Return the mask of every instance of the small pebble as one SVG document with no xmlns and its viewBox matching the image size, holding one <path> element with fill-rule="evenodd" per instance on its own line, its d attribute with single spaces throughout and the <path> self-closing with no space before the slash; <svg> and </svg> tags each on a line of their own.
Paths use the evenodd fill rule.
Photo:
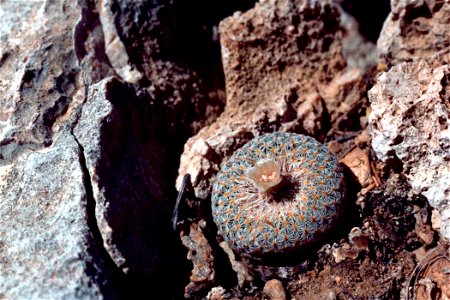
<svg viewBox="0 0 450 300">
<path fill-rule="evenodd" d="M 224 288 L 220 286 L 216 287 L 213 287 L 206 297 L 207 300 L 222 300 L 226 299 L 224 295 L 225 295 L 225 291 L 226 292 Z"/>
<path fill-rule="evenodd" d="M 275 279 L 271 279 L 265 283 L 265 285 L 263 289 L 263 293 L 267 295 L 271 300 L 286 300 L 286 294 L 283 285 L 279 280 Z"/>
</svg>

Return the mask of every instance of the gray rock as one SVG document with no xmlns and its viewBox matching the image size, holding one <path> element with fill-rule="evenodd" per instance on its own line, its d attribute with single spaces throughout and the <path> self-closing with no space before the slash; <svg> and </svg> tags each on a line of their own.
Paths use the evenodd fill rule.
<svg viewBox="0 0 450 300">
<path fill-rule="evenodd" d="M 15 26 L 7 22 L 20 21 L 14 18 L 6 18 L 6 25 L 1 27 L 9 27 L 11 31 L 2 35 L 0 75 L 0 97 L 2 101 L 0 105 L 0 151 L 2 160 L 0 164 L 11 162 L 20 152 L 29 149 L 37 149 L 50 145 L 53 139 L 53 134 L 62 126 L 68 124 L 67 119 L 73 118 L 70 108 L 72 98 L 79 92 L 78 79 L 79 70 L 77 58 L 73 49 L 72 30 L 80 16 L 80 12 L 77 6 L 73 1 L 61 2 L 19 2 L 25 7 L 24 11 L 28 13 L 29 24 L 20 23 Z M 9 2 L 2 6 L 6 15 L 16 15 L 17 2 Z M 58 11 L 65 5 L 65 13 L 50 15 L 52 11 Z M 66 113 L 65 119 L 59 118 Z M 58 28 L 51 25 L 58 24 Z"/>
<path fill-rule="evenodd" d="M 417 1 L 391 0 L 391 11 L 383 27 L 377 46 L 382 60 L 389 66 L 395 67 L 380 75 L 375 85 L 369 93 L 372 104 L 372 112 L 370 116 L 370 128 L 373 139 L 372 145 L 378 157 L 385 161 L 397 157 L 403 164 L 403 171 L 407 176 L 414 192 L 425 195 L 432 206 L 441 213 L 441 235 L 450 240 L 450 206 L 448 202 L 450 195 L 450 175 L 448 162 L 450 150 L 448 93 L 450 50 L 450 33 L 447 20 L 450 12 L 450 4 L 445 1 L 433 1 L 423 0 Z"/>
<path fill-rule="evenodd" d="M 381 75 L 374 86 L 369 92 L 369 96 L 372 103 L 372 111 L 369 119 L 372 138 L 372 145 L 378 157 L 384 161 L 397 158 L 403 163 L 403 171 L 408 178 L 414 192 L 421 193 L 426 196 L 430 204 L 440 212 L 442 220 L 441 225 L 441 235 L 450 240 L 450 177 L 450 110 L 448 105 L 450 90 L 448 84 L 450 76 L 450 65 L 446 64 L 436 67 L 421 60 L 398 64 Z M 437 61 L 446 61 L 441 58 Z"/>
<path fill-rule="evenodd" d="M 145 87 L 123 85 L 116 81 L 94 85 L 105 77 L 115 75 L 105 54 L 103 29 L 114 24 L 101 22 L 93 3 L 84 1 L 23 1 L 3 1 L 0 10 L 2 17 L 0 28 L 1 45 L 0 52 L 0 153 L 1 174 L 0 245 L 0 298 L 116 298 L 124 289 L 128 293 L 170 296 L 173 291 L 163 291 L 160 287 L 162 282 L 169 279 L 176 281 L 181 272 L 173 273 L 173 269 L 184 258 L 179 255 L 170 227 L 170 211 L 176 195 L 172 184 L 168 189 L 167 182 L 173 181 L 176 160 L 169 160 L 168 156 L 178 152 L 186 135 L 192 131 L 193 113 L 189 110 L 191 97 L 201 99 L 199 89 L 186 88 L 199 81 L 187 71 L 175 73 L 177 65 L 169 63 L 174 68 L 159 68 L 165 71 L 162 80 L 175 77 L 181 80 L 162 84 L 170 89 L 152 98 Z M 136 25 L 130 15 L 120 15 L 120 23 Z M 71 133 L 77 123 L 76 133 L 82 144 L 78 144 Z M 88 99 L 86 93 L 89 85 L 94 86 Z M 185 117 L 174 126 L 181 111 Z M 164 103 L 170 96 L 174 104 L 169 106 Z M 94 90 L 102 88 L 103 99 Z M 181 82 L 187 83 L 183 88 L 176 85 Z M 105 106 L 99 108 L 95 101 Z"/>
<path fill-rule="evenodd" d="M 341 25 L 345 31 L 343 35 L 342 50 L 342 54 L 346 59 L 348 68 L 356 68 L 361 70 L 365 70 L 375 67 L 378 61 L 378 52 L 375 44 L 367 40 L 360 34 L 359 25 L 354 18 L 347 13 L 342 8 L 340 9 L 341 19 Z"/>
<path fill-rule="evenodd" d="M 116 73 L 124 80 L 128 82 L 135 83 L 142 78 L 142 74 L 135 68 L 129 64 L 129 57 L 126 51 L 126 48 L 119 36 L 114 21 L 114 15 L 111 8 L 115 1 L 111 1 L 105 0 L 100 3 L 100 8 L 99 15 L 105 40 L 105 53 L 108 57 Z"/>
<path fill-rule="evenodd" d="M 132 82 L 142 74 L 142 79 L 135 85 L 150 95 L 155 103 L 167 117 L 166 124 L 170 124 L 166 129 L 173 140 L 184 140 L 202 128 L 205 123 L 212 121 L 223 107 L 223 84 L 220 80 L 220 86 L 213 82 L 222 72 L 218 44 L 216 48 L 215 61 L 210 61 L 212 54 L 208 51 L 212 46 L 212 37 L 206 36 L 204 32 L 209 25 L 200 23 L 203 18 L 199 16 L 207 3 L 193 3 L 187 4 L 181 1 L 119 1 L 103 1 L 100 11 L 100 18 L 105 36 L 105 51 L 111 61 L 115 55 L 115 61 L 111 63 L 118 74 L 127 81 Z M 202 79 L 199 75 L 204 67 L 209 71 Z M 112 37 L 120 37 L 120 42 L 116 39 L 111 40 Z M 119 45 L 124 44 L 125 49 Z"/>
<path fill-rule="evenodd" d="M 171 291 L 163 291 L 160 285 L 169 280 L 176 280 L 179 273 L 174 274 L 173 269 L 179 261 L 175 237 L 171 230 L 171 212 L 173 200 L 169 199 L 170 191 L 166 183 L 170 181 L 170 175 L 166 171 L 170 162 L 167 156 L 167 151 L 160 142 L 165 132 L 160 131 L 158 113 L 150 103 L 136 96 L 133 88 L 113 78 L 107 78 L 89 87 L 87 99 L 83 106 L 81 116 L 73 131 L 83 150 L 96 204 L 95 213 L 98 226 L 105 248 L 116 265 L 130 278 L 137 276 L 143 281 L 147 282 L 143 288 L 148 291 L 154 288 L 168 295 Z"/>
<path fill-rule="evenodd" d="M 64 299 L 98 299 L 111 294 L 114 289 L 111 285 L 114 268 L 97 249 L 94 235 L 91 229 L 93 217 L 87 214 L 90 205 L 89 192 L 85 187 L 83 166 L 78 145 L 72 135 L 65 134 L 56 138 L 52 146 L 40 151 L 29 151 L 20 155 L 13 164 L 2 166 L 0 170 L 0 227 L 0 298 L 20 299 L 43 298 Z"/>
<path fill-rule="evenodd" d="M 103 248 L 92 211 L 95 204 L 92 199 L 79 146 L 70 132 L 84 97 L 84 87 L 80 84 L 78 63 L 73 46 L 72 31 L 79 19 L 81 11 L 74 1 L 3 1 L 0 10 L 1 17 L 0 36 L 1 41 L 0 58 L 0 166 L 0 298 L 113 298 L 118 292 L 120 273 Z"/>
</svg>

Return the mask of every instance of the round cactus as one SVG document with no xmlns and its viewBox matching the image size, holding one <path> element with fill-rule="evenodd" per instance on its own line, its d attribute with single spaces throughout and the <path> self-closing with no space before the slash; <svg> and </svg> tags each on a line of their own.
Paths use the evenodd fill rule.
<svg viewBox="0 0 450 300">
<path fill-rule="evenodd" d="M 213 184 L 212 201 L 212 211 L 214 220 L 218 227 L 219 232 L 235 251 L 257 258 L 267 254 L 284 253 L 305 246 L 330 229 L 339 214 L 344 192 L 344 177 L 336 159 L 330 154 L 326 147 L 310 137 L 298 134 L 277 132 L 256 137 L 239 149 L 223 164 Z"/>
</svg>

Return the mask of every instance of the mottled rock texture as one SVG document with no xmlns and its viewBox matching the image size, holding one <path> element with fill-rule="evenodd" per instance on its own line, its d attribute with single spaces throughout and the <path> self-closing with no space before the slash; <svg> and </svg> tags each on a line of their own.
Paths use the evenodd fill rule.
<svg viewBox="0 0 450 300">
<path fill-rule="evenodd" d="M 383 160 L 393 162 L 398 159 L 402 162 L 403 172 L 410 181 L 413 191 L 425 195 L 431 205 L 439 211 L 442 219 L 441 232 L 443 237 L 450 239 L 450 206 L 448 202 L 450 195 L 450 169 L 449 165 L 450 153 L 449 85 L 450 39 L 449 25 L 450 15 L 450 4 L 446 1 L 400 1 L 391 1 L 392 11 L 385 23 L 377 45 L 382 60 L 389 66 L 394 66 L 379 76 L 374 87 L 370 90 L 369 95 L 372 105 L 372 112 L 370 116 L 370 133 L 373 139 L 372 145 L 378 157 Z"/>
<path fill-rule="evenodd" d="M 79 146 L 70 132 L 71 125 L 76 119 L 83 98 L 84 88 L 80 87 L 78 62 L 73 47 L 72 31 L 80 17 L 80 9 L 72 2 L 2 2 L 0 86 L 1 109 L 0 126 L 1 181 L 0 188 L 0 298 L 72 298 L 89 299 L 116 294 L 111 275 L 117 268 L 110 260 L 99 241 L 93 216 L 89 213 L 95 205 L 86 184 L 87 179 Z M 65 11 L 49 16 L 49 12 L 60 11 L 65 5 Z M 22 18 L 28 19 L 27 23 L 21 22 Z"/>
<path fill-rule="evenodd" d="M 18 2 L 12 1 L 1 5 L 6 21 L 2 22 L 1 31 L 2 45 L 1 49 L 0 96 L 2 100 L 0 104 L 0 137 L 1 141 L 0 148 L 2 163 L 11 162 L 19 153 L 48 146 L 52 143 L 54 132 L 67 123 L 65 119 L 59 119 L 64 114 L 69 119 L 74 117 L 69 108 L 73 98 L 79 90 L 78 84 L 79 76 L 78 62 L 73 49 L 72 29 L 76 26 L 80 13 L 76 4 L 66 3 L 66 14 L 59 13 L 49 19 L 49 11 L 61 9 L 62 3 L 58 4 L 47 2 Z M 22 5 L 29 23 L 18 23 L 20 19 L 19 15 Z"/>
<path fill-rule="evenodd" d="M 37 151 L 22 153 L 13 163 L 0 167 L 0 216 L 0 298 L 28 299 L 47 298 L 67 298 L 88 299 L 118 296 L 119 281 L 114 282 L 114 274 L 118 274 L 116 265 L 112 264 L 108 256 L 97 243 L 96 238 L 95 219 L 87 214 L 95 205 L 84 183 L 86 179 L 79 146 L 73 136 L 66 133 L 58 136 L 50 147 Z"/>
<path fill-rule="evenodd" d="M 227 100 L 224 113 L 210 126 L 204 128 L 186 143 L 179 170 L 177 186 L 181 184 L 182 177 L 186 172 L 191 174 L 196 195 L 201 198 L 206 198 L 210 193 L 210 179 L 217 171 L 221 160 L 252 138 L 265 132 L 282 131 L 293 131 L 308 134 L 322 141 L 331 128 L 331 124 L 339 124 L 351 118 L 353 112 L 349 110 L 356 102 L 364 103 L 364 70 L 358 68 L 356 62 L 347 68 L 347 60 L 343 54 L 343 36 L 346 32 L 339 21 L 341 12 L 332 1 L 270 1 L 258 2 L 254 8 L 244 13 L 238 12 L 222 21 L 219 26 L 226 85 Z M 358 118 L 356 126 L 360 126 Z"/>
<path fill-rule="evenodd" d="M 263 292 L 272 300 L 283 300 L 287 299 L 285 290 L 284 289 L 282 282 L 276 279 L 272 279 L 272 280 L 267 281 L 264 287 Z"/>
<path fill-rule="evenodd" d="M 381 33 L 377 43 L 378 50 L 382 60 L 389 65 L 393 65 L 416 58 L 421 58 L 426 59 L 430 58 L 440 51 L 448 51 L 450 45 L 449 41 L 450 29 L 448 25 L 450 21 L 450 6 L 448 1 L 436 1 L 420 0 L 416 1 L 400 0 L 391 0 L 391 12 L 385 22 Z"/>
<path fill-rule="evenodd" d="M 0 298 L 114 298 L 122 295 L 173 297 L 177 289 L 161 289 L 162 283 L 170 279 L 176 282 L 182 273 L 173 271 L 182 261 L 185 253 L 175 244 L 170 225 L 170 213 L 175 197 L 174 179 L 183 142 L 218 113 L 222 106 L 223 84 L 220 76 L 201 79 L 205 73 L 220 68 L 219 43 L 203 31 L 212 29 L 215 19 L 191 21 L 182 15 L 197 10 L 199 4 L 186 7 L 179 2 L 147 1 L 2 1 L 0 6 L 0 172 Z M 179 36 L 190 36 L 196 43 L 179 43 Z M 201 43 L 203 52 L 194 55 L 194 49 Z M 215 49 L 216 56 L 207 56 L 208 48 Z"/>
<path fill-rule="evenodd" d="M 192 295 L 204 289 L 208 288 L 213 284 L 215 279 L 214 258 L 212 249 L 207 239 L 202 231 L 201 227 L 206 225 L 206 221 L 202 220 L 197 224 L 190 224 L 188 231 L 185 235 L 180 238 L 183 244 L 188 250 L 187 258 L 192 261 L 193 265 L 189 283 L 185 288 L 185 297 L 188 298 Z"/>
<path fill-rule="evenodd" d="M 197 197 L 206 198 L 210 195 L 210 180 L 217 173 L 220 162 L 256 135 L 277 130 L 305 133 L 325 142 L 365 127 L 366 93 L 374 56 L 373 45 L 366 43 L 356 30 L 357 24 L 336 6 L 337 1 L 295 0 L 265 0 L 255 4 L 251 0 L 190 1 L 60 0 L 25 1 L 3 0 L 0 8 L 0 298 L 14 299 L 45 298 L 87 299 L 142 298 L 180 298 L 189 275 L 185 268 L 186 251 L 171 230 L 170 212 L 176 196 L 175 183 L 180 154 L 187 138 L 196 134 L 186 145 L 179 174 L 191 173 Z M 378 44 L 383 63 L 379 67 L 393 68 L 380 76 L 371 94 L 374 106 L 372 129 L 375 150 L 380 158 L 402 162 L 403 170 L 417 192 L 421 192 L 441 213 L 443 235 L 448 236 L 448 193 L 448 123 L 449 1 L 392 1 L 393 11 L 385 25 Z M 332 265 L 338 276 L 352 278 L 370 269 L 372 285 L 389 289 L 404 282 L 405 274 L 415 266 L 409 257 L 397 260 L 386 281 L 381 276 L 389 265 L 355 261 L 354 269 Z M 214 253 L 195 256 L 196 246 L 191 244 L 191 258 L 215 258 L 207 262 L 218 281 L 229 274 L 217 270 L 218 245 L 211 244 Z M 379 231 L 381 236 L 404 238 L 414 227 L 410 221 L 407 226 L 397 222 L 394 230 Z M 383 295 L 357 288 L 367 286 L 365 281 L 351 281 L 345 288 L 376 297 Z M 201 281 L 207 277 L 209 287 L 216 283 L 198 267 L 194 275 Z M 230 249 L 228 253 L 234 270 L 244 269 Z M 330 273 L 312 275 L 329 288 Z M 313 281 L 298 281 L 312 294 L 317 295 Z M 240 283 L 252 280 L 246 269 L 237 276 Z M 413 205 L 403 197 L 408 209 L 408 218 L 412 217 Z M 205 224 L 204 250 L 211 238 Z M 392 120 L 384 132 L 378 125 L 384 120 Z M 379 249 L 371 257 L 385 257 L 384 247 Z M 385 204 L 384 194 L 370 198 Z M 406 214 L 401 205 L 395 220 Z M 385 249 L 405 249 L 394 243 Z M 433 242 L 433 235 L 428 233 L 427 244 Z M 390 204 L 397 205 L 399 200 L 392 197 Z M 287 283 L 290 296 L 296 297 Z"/>
<path fill-rule="evenodd" d="M 379 77 L 375 86 L 370 90 L 369 95 L 372 102 L 372 112 L 370 116 L 370 131 L 373 137 L 372 145 L 379 158 L 385 161 L 389 160 L 400 159 L 403 165 L 403 171 L 407 176 L 414 192 L 424 194 L 432 206 L 440 212 L 442 217 L 441 232 L 444 237 L 450 239 L 450 206 L 448 200 L 450 196 L 450 166 L 448 162 L 450 158 L 450 123 L 449 88 L 450 70 L 448 64 L 438 67 L 434 67 L 423 61 L 417 61 L 406 63 L 401 63 Z"/>
</svg>

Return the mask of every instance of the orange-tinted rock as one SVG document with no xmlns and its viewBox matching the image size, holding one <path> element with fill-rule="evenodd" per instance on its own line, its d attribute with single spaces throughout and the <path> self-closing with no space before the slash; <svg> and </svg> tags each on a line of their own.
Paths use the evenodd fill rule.
<svg viewBox="0 0 450 300">
<path fill-rule="evenodd" d="M 369 157 L 369 151 L 357 147 L 352 150 L 343 157 L 340 162 L 346 165 L 350 169 L 357 179 L 362 188 L 362 195 L 368 192 L 374 188 L 380 185 L 379 179 L 374 175 L 372 169 Z"/>
<path fill-rule="evenodd" d="M 209 287 L 214 283 L 215 276 L 214 265 L 214 258 L 211 247 L 208 241 L 204 235 L 199 224 L 205 223 L 203 220 L 198 223 L 192 223 L 186 233 L 182 232 L 181 236 L 181 240 L 183 244 L 188 250 L 187 258 L 192 261 L 193 265 L 189 283 L 185 288 L 185 297 L 188 298 L 196 293 Z"/>
<path fill-rule="evenodd" d="M 436 55 L 440 51 L 449 52 L 450 28 L 448 25 L 450 21 L 450 3 L 446 1 L 423 1 L 391 0 L 391 12 L 384 24 L 382 31 L 378 40 L 377 45 L 381 58 L 389 65 L 395 65 L 399 63 L 408 61 L 415 58 L 420 58 L 429 59 Z"/>
<path fill-rule="evenodd" d="M 264 294 L 268 296 L 270 300 L 286 300 L 286 293 L 283 286 L 282 282 L 276 279 L 271 279 L 265 283 L 263 290 Z"/>
<path fill-rule="evenodd" d="M 364 98 L 361 87 L 366 85 L 362 77 L 365 70 L 346 68 L 347 62 L 342 53 L 344 29 L 339 22 L 340 11 L 332 1 L 298 1 L 294 4 L 288 0 L 278 1 L 271 0 L 258 2 L 253 9 L 243 13 L 238 12 L 222 21 L 219 26 L 226 85 L 227 102 L 224 113 L 210 126 L 204 128 L 186 143 L 184 152 L 181 158 L 177 187 L 181 184 L 182 177 L 187 173 L 193 174 L 192 179 L 196 195 L 201 198 L 206 198 L 211 193 L 210 180 L 218 170 L 220 162 L 235 150 L 254 137 L 266 132 L 281 131 L 292 131 L 313 136 L 319 140 L 323 140 L 332 123 L 340 120 L 342 116 L 346 115 L 356 102 Z"/>
</svg>

